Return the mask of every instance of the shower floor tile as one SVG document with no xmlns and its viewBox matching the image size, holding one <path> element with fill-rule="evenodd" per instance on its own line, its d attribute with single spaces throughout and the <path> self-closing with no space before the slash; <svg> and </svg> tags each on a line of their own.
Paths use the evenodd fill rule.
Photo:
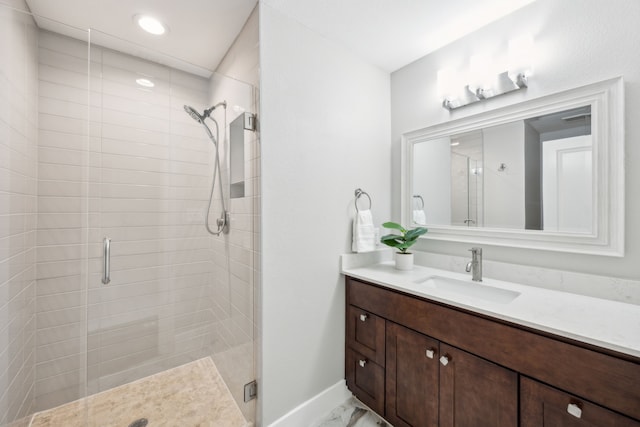
<svg viewBox="0 0 640 427">
<path fill-rule="evenodd" d="M 31 424 L 32 427 L 126 427 L 140 418 L 147 418 L 149 427 L 163 426 L 198 427 L 249 427 L 218 371 L 212 359 L 207 357 L 88 397 L 65 405 L 35 414 Z"/>
</svg>

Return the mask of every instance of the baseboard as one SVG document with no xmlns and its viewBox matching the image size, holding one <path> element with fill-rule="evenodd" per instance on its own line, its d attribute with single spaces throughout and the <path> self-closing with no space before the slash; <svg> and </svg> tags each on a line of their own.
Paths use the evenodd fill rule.
<svg viewBox="0 0 640 427">
<path fill-rule="evenodd" d="M 345 381 L 343 379 L 334 385 L 326 389 L 317 395 L 298 406 L 268 426 L 269 427 L 296 427 L 307 426 L 324 416 L 328 414 L 335 408 L 342 404 L 351 397 L 351 392 L 347 389 Z"/>
</svg>

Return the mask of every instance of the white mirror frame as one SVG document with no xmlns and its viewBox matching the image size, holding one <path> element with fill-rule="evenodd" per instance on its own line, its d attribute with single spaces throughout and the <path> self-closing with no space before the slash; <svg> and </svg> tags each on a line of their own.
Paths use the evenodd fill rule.
<svg viewBox="0 0 640 427">
<path fill-rule="evenodd" d="M 411 208 L 413 200 L 412 178 L 413 174 L 413 148 L 416 143 L 556 112 L 591 104 L 594 162 L 593 225 L 591 233 L 578 234 L 535 230 L 521 230 L 490 228 L 472 228 L 426 224 L 430 232 L 420 238 L 471 243 L 620 257 L 624 255 L 624 179 L 624 85 L 621 77 L 608 80 L 546 96 L 525 101 L 518 104 L 443 123 L 426 128 L 406 133 L 402 137 L 401 215 L 403 224 L 419 225 L 413 222 Z"/>
</svg>

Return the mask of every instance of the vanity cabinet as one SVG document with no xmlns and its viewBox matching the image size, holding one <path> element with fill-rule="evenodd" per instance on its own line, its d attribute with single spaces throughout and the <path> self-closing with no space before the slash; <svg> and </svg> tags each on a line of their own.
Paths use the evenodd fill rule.
<svg viewBox="0 0 640 427">
<path fill-rule="evenodd" d="M 640 427 L 640 359 L 616 353 L 471 312 L 347 277 L 346 282 L 347 301 L 346 366 L 347 386 L 357 397 L 397 427 L 454 427 L 498 427 L 583 426 Z"/>
<path fill-rule="evenodd" d="M 448 362 L 446 366 L 441 364 L 440 373 L 439 425 L 443 427 L 465 427 L 469 426 L 518 427 L 518 377 L 517 373 L 456 348 L 441 343 L 441 362 L 444 357 Z"/>
<path fill-rule="evenodd" d="M 395 323 L 388 322 L 386 326 L 386 391 L 385 395 L 386 405 L 385 411 L 386 417 L 395 427 L 419 426 L 434 427 L 438 426 L 438 412 L 439 382 L 440 374 L 438 361 L 440 352 L 438 341 Z"/>
<path fill-rule="evenodd" d="M 397 324 L 388 321 L 386 338 L 387 352 L 385 417 L 396 427 L 420 426 L 425 427 L 448 426 L 471 426 L 518 427 L 517 377 L 516 373 L 456 348 Z"/>
</svg>

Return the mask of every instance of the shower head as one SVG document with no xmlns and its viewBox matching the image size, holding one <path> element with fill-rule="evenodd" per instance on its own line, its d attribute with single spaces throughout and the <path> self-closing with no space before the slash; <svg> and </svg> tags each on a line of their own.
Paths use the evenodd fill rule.
<svg viewBox="0 0 640 427">
<path fill-rule="evenodd" d="M 204 119 L 210 116 L 214 109 L 219 106 L 223 106 L 226 110 L 227 104 L 225 100 L 205 110 L 201 115 L 192 107 L 184 104 L 184 110 L 195 120 L 202 124 L 204 123 Z"/>
<path fill-rule="evenodd" d="M 202 124 L 204 122 L 205 116 L 199 114 L 193 107 L 186 105 L 184 105 L 184 109 L 193 119 Z"/>
</svg>

